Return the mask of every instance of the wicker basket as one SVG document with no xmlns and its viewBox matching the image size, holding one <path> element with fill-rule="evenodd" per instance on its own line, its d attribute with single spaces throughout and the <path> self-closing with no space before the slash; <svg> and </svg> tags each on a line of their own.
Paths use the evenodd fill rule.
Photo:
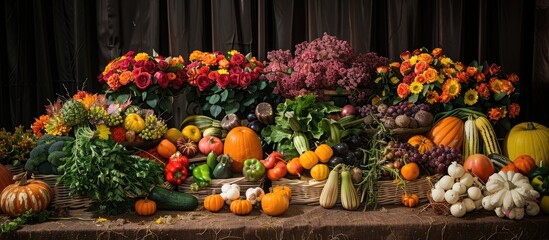
<svg viewBox="0 0 549 240">
<path fill-rule="evenodd" d="M 94 201 L 92 199 L 85 197 L 75 197 L 69 196 L 69 192 L 68 188 L 63 185 L 57 184 L 57 179 L 60 175 L 51 175 L 33 174 L 32 178 L 37 180 L 41 180 L 47 183 L 51 188 L 53 192 L 53 197 L 51 203 L 51 207 L 71 210 L 84 209 L 90 207 Z"/>
<path fill-rule="evenodd" d="M 303 205 L 319 205 L 320 194 L 327 180 L 321 181 L 315 181 L 314 179 L 306 180 L 281 178 L 281 179 L 273 182 L 273 186 L 278 185 L 284 185 L 292 188 L 292 199 L 290 204 Z M 378 192 L 377 201 L 378 205 L 401 204 L 401 197 L 404 193 L 403 187 L 395 183 L 391 180 L 383 180 L 377 182 Z M 436 182 L 442 176 L 438 175 L 423 177 L 413 181 L 407 181 L 406 184 L 407 192 L 417 194 L 421 202 L 428 202 L 428 196 L 427 192 L 431 189 L 429 180 Z"/>
<path fill-rule="evenodd" d="M 9 164 L 10 165 L 4 165 L 7 170 L 14 176 L 21 173 L 25 171 L 23 167 L 24 166 L 20 166 L 14 167 L 13 165 Z"/>
<path fill-rule="evenodd" d="M 217 193 L 221 193 L 221 188 L 223 184 L 227 183 L 231 184 L 235 183 L 240 186 L 240 195 L 245 197 L 245 193 L 248 188 L 262 187 L 263 181 L 252 182 L 248 181 L 243 177 L 230 178 L 226 179 L 212 179 L 211 185 L 200 190 L 196 192 L 192 192 L 190 185 L 196 181 L 191 177 L 186 180 L 184 184 L 178 186 L 178 190 L 181 192 L 190 193 L 198 199 L 199 203 L 203 203 L 206 196 L 211 195 L 214 189 Z"/>
</svg>

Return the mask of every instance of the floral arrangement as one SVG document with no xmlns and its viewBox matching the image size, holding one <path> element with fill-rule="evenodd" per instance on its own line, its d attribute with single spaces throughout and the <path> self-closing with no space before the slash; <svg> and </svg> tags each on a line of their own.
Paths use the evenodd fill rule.
<svg viewBox="0 0 549 240">
<path fill-rule="evenodd" d="M 46 134 L 57 136 L 71 135 L 73 129 L 83 125 L 89 125 L 93 126 L 99 138 L 105 140 L 111 138 L 117 142 L 138 142 L 158 139 L 162 137 L 167 130 L 167 126 L 163 119 L 156 116 L 154 111 L 150 109 L 142 109 L 135 105 L 131 105 L 129 100 L 122 104 L 109 102 L 105 94 L 94 94 L 84 91 L 80 91 L 68 99 L 58 98 L 56 101 L 45 106 L 46 113 L 36 118 L 31 127 L 33 132 L 37 139 Z"/>
<path fill-rule="evenodd" d="M 5 165 L 7 164 L 11 164 L 14 166 L 21 166 L 22 164 L 29 156 L 30 151 L 36 146 L 36 138 L 31 129 L 27 129 L 22 126 L 17 126 L 13 132 L 8 131 L 3 128 L 0 131 L 0 163 Z"/>
<path fill-rule="evenodd" d="M 100 83 L 105 84 L 106 88 L 105 92 L 108 99 L 114 102 L 123 103 L 130 99 L 133 104 L 152 109 L 158 114 L 171 113 L 172 109 L 172 101 L 170 97 L 176 95 L 181 91 L 186 79 L 184 68 L 185 61 L 181 56 L 177 57 L 165 57 L 157 55 L 156 52 L 153 57 L 146 53 L 140 53 L 136 54 L 131 50 L 124 55 L 113 60 L 106 66 L 104 70 L 98 77 Z"/>
<path fill-rule="evenodd" d="M 475 61 L 467 66 L 442 54 L 442 48 L 436 48 L 429 52 L 425 47 L 411 52 L 407 51 L 401 54 L 401 62 L 394 62 L 377 68 L 378 77 L 375 81 L 377 85 L 376 95 L 372 98 L 373 104 L 380 101 L 389 104 L 395 104 L 404 100 L 413 103 L 426 103 L 439 111 L 447 111 L 457 108 L 469 108 L 484 113 L 493 121 L 506 120 L 504 125 L 509 125 L 508 118 L 516 118 L 520 111 L 520 106 L 516 103 L 519 94 L 518 90 L 519 78 L 516 74 L 504 75 L 500 67 L 495 64 L 488 65 L 487 63 L 480 65 Z"/>
<path fill-rule="evenodd" d="M 271 101 L 275 98 L 272 94 L 273 84 L 269 84 L 266 80 L 261 78 L 264 65 L 250 54 L 245 56 L 241 53 L 235 50 L 231 50 L 225 54 L 221 52 L 204 52 L 196 50 L 190 54 L 189 59 L 190 62 L 185 68 L 188 84 L 192 88 L 187 95 L 188 102 L 199 102 L 201 105 L 198 110 L 203 114 L 211 116 L 215 118 L 219 118 L 232 113 L 243 114 L 257 103 L 261 101 Z"/>
<path fill-rule="evenodd" d="M 275 92 L 287 98 L 292 98 L 309 93 L 317 95 L 320 99 L 324 99 L 324 90 L 335 90 L 340 93 L 345 90 L 350 93 L 349 98 L 356 103 L 364 103 L 372 92 L 371 80 L 375 77 L 375 67 L 388 65 L 387 58 L 379 56 L 374 52 L 360 54 L 356 55 L 354 50 L 349 43 L 324 33 L 323 37 L 314 40 L 310 42 L 304 42 L 296 45 L 296 49 L 293 56 L 289 50 L 278 50 L 269 52 L 267 57 L 269 61 L 265 69 L 267 79 L 271 82 L 276 82 Z"/>
</svg>

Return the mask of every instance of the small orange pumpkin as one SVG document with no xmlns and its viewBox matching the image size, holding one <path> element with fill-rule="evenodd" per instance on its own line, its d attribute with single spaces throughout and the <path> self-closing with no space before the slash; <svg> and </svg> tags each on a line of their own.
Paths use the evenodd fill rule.
<svg viewBox="0 0 549 240">
<path fill-rule="evenodd" d="M 422 135 L 416 135 L 412 137 L 407 141 L 411 146 L 418 147 L 419 152 L 422 154 L 423 154 L 429 151 L 434 145 L 434 143 L 428 138 Z"/>
<path fill-rule="evenodd" d="M 307 151 L 303 152 L 304 153 L 299 156 L 300 162 L 304 169 L 310 169 L 319 162 L 319 158 L 315 152 L 311 151 Z"/>
<path fill-rule="evenodd" d="M 415 194 L 405 194 L 403 195 L 402 196 L 402 203 L 406 206 L 411 208 L 416 207 L 419 203 L 419 197 Z"/>
<path fill-rule="evenodd" d="M 464 137 L 464 122 L 459 118 L 453 116 L 449 116 L 442 119 L 436 123 L 428 133 L 427 137 L 437 146 L 443 145 L 446 146 L 461 150 Z"/>
<path fill-rule="evenodd" d="M 238 215 L 248 215 L 252 210 L 252 205 L 250 201 L 245 199 L 239 199 L 231 202 L 230 207 L 230 211 L 235 214 Z"/>
<path fill-rule="evenodd" d="M 13 177 L 10 171 L 2 165 L 0 163 L 0 191 L 1 193 L 3 189 L 9 185 L 14 183 L 13 178 Z"/>
<path fill-rule="evenodd" d="M 420 173 L 420 170 L 418 165 L 414 162 L 410 162 L 410 163 L 405 164 L 400 170 L 402 176 L 405 180 L 412 181 L 418 178 Z"/>
<path fill-rule="evenodd" d="M 290 187 L 283 185 L 281 186 L 276 186 L 270 191 L 273 193 L 281 193 L 285 195 L 288 199 L 289 200 L 291 200 L 292 193 L 292 189 Z"/>
<path fill-rule="evenodd" d="M 31 179 L 27 180 L 26 172 L 23 173 L 16 176 L 20 179 L 20 180 L 6 187 L 0 195 L 0 207 L 2 211 L 12 217 L 16 217 L 30 210 L 34 212 L 39 212 L 47 208 L 49 205 L 53 196 L 53 193 L 49 185 L 43 181 Z"/>
<path fill-rule="evenodd" d="M 500 171 L 509 172 L 507 171 L 512 171 L 516 173 L 520 171 L 519 170 L 513 163 L 508 163 L 507 165 L 500 169 Z"/>
<path fill-rule="evenodd" d="M 264 195 L 262 200 L 261 203 L 262 209 L 264 213 L 270 216 L 277 216 L 282 214 L 288 209 L 289 205 L 289 200 L 285 194 L 277 193 L 272 192 L 274 193 L 269 193 Z"/>
<path fill-rule="evenodd" d="M 521 174 L 528 176 L 533 170 L 537 168 L 535 160 L 530 156 L 525 154 L 519 156 L 513 160 L 513 163 Z"/>
<path fill-rule="evenodd" d="M 155 214 L 157 209 L 157 205 L 155 201 L 147 199 L 140 199 L 136 201 L 134 206 L 136 214 L 142 216 L 149 216 Z"/>
<path fill-rule="evenodd" d="M 333 150 L 329 145 L 325 144 L 320 144 L 314 151 L 318 157 L 319 161 L 322 163 L 327 163 L 333 155 Z"/>
<path fill-rule="evenodd" d="M 167 139 L 163 139 L 158 145 L 157 147 L 157 151 L 159 155 L 166 159 L 169 159 L 177 150 L 176 145 L 174 145 L 171 141 Z"/>
<path fill-rule="evenodd" d="M 223 151 L 225 155 L 226 154 L 230 156 L 233 160 L 231 167 L 232 171 L 238 173 L 242 173 L 243 163 L 246 159 L 254 158 L 259 159 L 263 159 L 263 153 L 261 144 L 258 136 L 255 131 L 247 127 L 243 126 L 239 126 L 231 129 L 227 135 L 225 139 Z"/>
<path fill-rule="evenodd" d="M 219 194 L 212 193 L 212 194 L 206 197 L 204 201 L 204 205 L 205 209 L 210 211 L 211 212 L 216 212 L 222 209 L 225 203 L 225 202 L 222 196 Z"/>
</svg>

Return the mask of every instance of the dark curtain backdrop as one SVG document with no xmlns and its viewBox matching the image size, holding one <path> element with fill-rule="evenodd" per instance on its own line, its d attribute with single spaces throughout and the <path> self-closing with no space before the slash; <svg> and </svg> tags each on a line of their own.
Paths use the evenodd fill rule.
<svg viewBox="0 0 549 240">
<path fill-rule="evenodd" d="M 98 93 L 102 90 L 96 79 L 108 61 L 130 50 L 151 53 L 155 51 L 162 55 L 181 55 L 186 59 L 194 49 L 207 51 L 236 49 L 242 52 L 251 52 L 264 61 L 267 51 L 278 49 L 292 49 L 295 44 L 320 37 L 325 32 L 350 42 L 357 52 L 373 51 L 396 61 L 401 52 L 422 47 L 432 48 L 442 47 L 446 55 L 466 63 L 477 60 L 499 63 L 506 72 L 515 72 L 521 77 L 521 117 L 515 121 L 536 121 L 549 126 L 549 114 L 546 95 L 549 90 L 549 1 L 483 0 L 391 0 L 384 1 L 366 0 L 209 0 L 103 0 L 89 1 L 67 0 L 50 1 L 12 0 L 1 3 L 0 32 L 1 73 L 1 127 L 12 128 L 20 124 L 30 126 L 34 118 L 43 113 L 43 106 L 59 94 L 74 93 L 78 88 Z"/>
</svg>

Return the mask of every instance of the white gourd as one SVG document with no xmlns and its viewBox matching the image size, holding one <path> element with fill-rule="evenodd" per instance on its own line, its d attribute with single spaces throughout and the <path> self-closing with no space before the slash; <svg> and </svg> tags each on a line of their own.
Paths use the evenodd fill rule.
<svg viewBox="0 0 549 240">
<path fill-rule="evenodd" d="M 463 166 L 459 164 L 455 161 L 449 166 L 448 167 L 447 171 L 449 176 L 453 177 L 454 179 L 461 178 L 465 172 Z"/>
<path fill-rule="evenodd" d="M 478 198 L 480 199 L 474 201 L 477 212 L 478 211 L 482 209 L 483 209 L 482 200 L 482 198 Z"/>
<path fill-rule="evenodd" d="M 468 196 L 473 200 L 478 200 L 482 197 L 482 193 L 480 189 L 481 188 L 475 187 L 477 186 L 473 186 L 469 188 L 468 187 L 467 192 Z"/>
<path fill-rule="evenodd" d="M 529 215 L 539 213 L 539 206 L 534 201 L 539 195 L 528 182 L 528 178 L 520 173 L 516 173 L 512 171 L 505 172 L 501 172 L 491 175 L 486 185 L 489 195 L 484 197 L 482 201 L 483 207 L 487 210 L 494 210 L 499 217 L 506 217 L 510 219 L 523 219 L 525 212 Z"/>
<path fill-rule="evenodd" d="M 466 213 L 466 208 L 464 207 L 462 202 L 458 202 L 451 205 L 450 210 L 451 214 L 456 217 L 463 217 Z"/>
<path fill-rule="evenodd" d="M 466 187 L 470 187 L 472 186 L 474 181 L 473 176 L 469 173 L 464 173 L 462 177 L 460 178 L 460 182 L 466 186 Z"/>
<path fill-rule="evenodd" d="M 484 209 L 489 211 L 494 210 L 494 206 L 495 205 L 491 204 L 491 196 L 485 196 L 482 200 L 482 204 L 484 208 Z"/>
<path fill-rule="evenodd" d="M 466 212 L 470 212 L 476 209 L 476 206 L 473 200 L 469 198 L 464 198 L 462 201 L 462 203 L 465 207 L 466 208 Z"/>
<path fill-rule="evenodd" d="M 438 183 L 441 188 L 445 190 L 449 190 L 453 188 L 452 187 L 454 183 L 454 178 L 451 177 L 447 175 L 445 175 L 440 179 Z"/>
<path fill-rule="evenodd" d="M 540 211 L 540 207 L 537 203 L 533 201 L 529 201 L 527 200 L 525 204 L 526 204 L 526 214 L 528 214 L 530 216 L 534 216 L 538 215 Z"/>
<path fill-rule="evenodd" d="M 437 202 L 441 202 L 445 201 L 445 191 L 443 189 L 439 188 L 433 188 L 435 189 L 431 189 L 431 196 L 433 200 L 433 201 Z"/>
<path fill-rule="evenodd" d="M 453 190 L 459 195 L 466 193 L 467 189 L 465 185 L 460 182 L 455 182 L 452 188 L 452 190 Z"/>
<path fill-rule="evenodd" d="M 501 207 L 497 207 L 499 208 L 495 208 L 494 210 L 497 216 L 501 218 L 505 217 L 505 213 L 503 211 Z"/>
<path fill-rule="evenodd" d="M 459 198 L 459 194 L 458 194 L 453 190 L 447 190 L 445 194 L 445 199 L 449 204 L 453 204 L 457 202 L 458 202 Z"/>
</svg>

